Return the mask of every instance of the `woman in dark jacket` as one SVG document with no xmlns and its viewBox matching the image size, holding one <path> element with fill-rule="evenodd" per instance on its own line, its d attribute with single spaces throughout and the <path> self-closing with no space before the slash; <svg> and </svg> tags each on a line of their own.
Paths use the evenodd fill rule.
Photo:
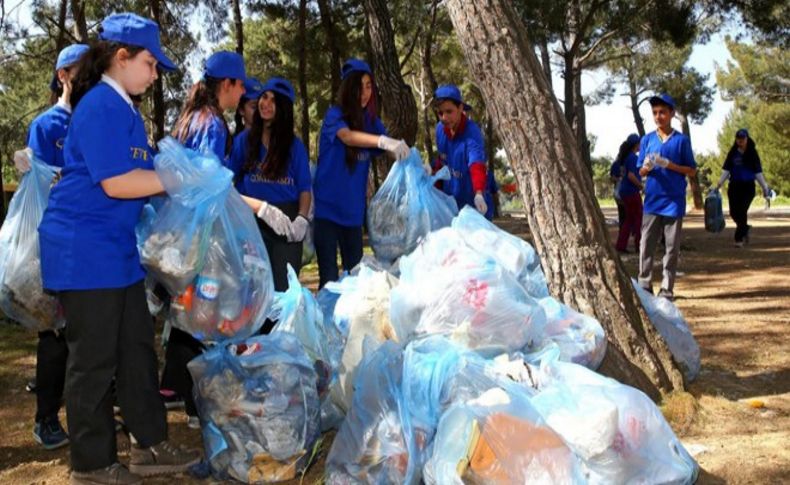
<svg viewBox="0 0 790 485">
<path fill-rule="evenodd" d="M 754 141 L 750 138 L 747 129 L 739 129 L 736 133 L 735 141 L 728 154 L 724 163 L 721 177 L 714 190 L 719 190 L 729 177 L 728 194 L 730 214 L 736 224 L 735 239 L 735 247 L 740 247 L 749 242 L 749 231 L 751 227 L 747 222 L 747 213 L 750 205 L 755 195 L 755 179 L 761 185 L 764 197 L 769 198 L 772 193 L 763 175 L 760 158 L 756 150 Z"/>
</svg>

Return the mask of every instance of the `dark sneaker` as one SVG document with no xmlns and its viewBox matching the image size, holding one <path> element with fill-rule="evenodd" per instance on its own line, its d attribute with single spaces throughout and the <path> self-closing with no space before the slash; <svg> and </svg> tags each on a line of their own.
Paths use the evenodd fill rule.
<svg viewBox="0 0 790 485">
<path fill-rule="evenodd" d="M 167 389 L 160 389 L 160 394 L 164 402 L 166 409 L 171 409 L 184 408 L 184 398 L 174 391 Z"/>
<path fill-rule="evenodd" d="M 115 463 L 108 467 L 88 472 L 80 472 L 72 471 L 71 476 L 71 485 L 138 485 L 143 483 L 142 477 L 131 472 L 125 467 L 119 463 Z"/>
<path fill-rule="evenodd" d="M 132 447 L 130 459 L 130 471 L 144 477 L 149 476 L 163 474 L 172 474 L 186 472 L 190 466 L 199 462 L 201 458 L 199 451 L 188 450 L 179 446 L 172 445 L 167 440 L 157 445 L 147 448 Z"/>
<path fill-rule="evenodd" d="M 42 445 L 46 450 L 53 450 L 69 444 L 69 437 L 61 425 L 57 416 L 51 416 L 36 423 L 34 429 L 33 434 L 35 441 Z"/>
<path fill-rule="evenodd" d="M 662 288 L 659 292 L 657 296 L 660 298 L 664 298 L 670 301 L 670 302 L 674 301 L 674 296 L 673 292 L 670 291 Z"/>
</svg>

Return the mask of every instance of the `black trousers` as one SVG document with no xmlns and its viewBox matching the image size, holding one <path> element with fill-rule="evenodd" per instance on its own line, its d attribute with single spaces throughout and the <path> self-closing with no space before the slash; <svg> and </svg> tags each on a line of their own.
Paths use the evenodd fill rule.
<svg viewBox="0 0 790 485">
<path fill-rule="evenodd" d="M 323 287 L 327 282 L 338 280 L 339 276 L 337 261 L 337 251 L 339 246 L 343 268 L 346 272 L 352 270 L 361 260 L 363 253 L 362 226 L 355 227 L 343 226 L 326 219 L 315 218 L 314 223 L 314 241 L 319 271 L 319 288 Z"/>
<path fill-rule="evenodd" d="M 184 398 L 186 415 L 198 416 L 193 394 L 193 380 L 188 370 L 187 365 L 191 360 L 203 353 L 206 349 L 205 345 L 185 331 L 172 327 L 168 339 L 165 354 L 165 366 L 162 373 L 161 388 L 173 390 Z"/>
<path fill-rule="evenodd" d="M 287 264 L 291 264 L 298 276 L 302 266 L 302 256 L 303 242 L 288 242 L 286 237 L 278 235 L 262 220 L 256 218 L 271 264 L 272 268 L 275 291 L 282 292 L 286 291 L 288 287 L 287 274 Z M 298 215 L 298 203 L 288 203 L 284 204 L 273 204 L 281 210 L 293 221 Z"/>
<path fill-rule="evenodd" d="M 617 206 L 618 214 L 618 227 L 622 227 L 624 223 L 626 215 L 626 211 L 625 204 L 620 200 L 615 200 Z"/>
<path fill-rule="evenodd" d="M 729 208 L 731 217 L 736 224 L 735 239 L 736 242 L 742 242 L 748 232 L 748 210 L 755 196 L 755 183 L 752 181 L 733 181 L 731 180 L 728 187 Z"/>
<path fill-rule="evenodd" d="M 69 351 L 66 374 L 66 399 L 67 419 L 71 444 L 70 448 L 72 469 L 76 471 L 89 471 L 109 466 L 118 461 L 113 410 L 112 382 L 115 378 L 115 390 L 125 423 L 142 447 L 149 447 L 167 439 L 166 411 L 158 390 L 157 375 L 157 360 L 154 348 L 154 323 L 147 306 L 144 285 L 141 281 L 125 288 L 71 291 L 63 291 L 58 295 L 66 316 L 66 339 Z"/>
<path fill-rule="evenodd" d="M 68 353 L 66 338 L 64 332 L 46 331 L 39 333 L 37 348 L 36 375 L 36 393 L 37 407 L 35 417 L 36 423 L 50 416 L 57 415 L 62 405 Z"/>
</svg>

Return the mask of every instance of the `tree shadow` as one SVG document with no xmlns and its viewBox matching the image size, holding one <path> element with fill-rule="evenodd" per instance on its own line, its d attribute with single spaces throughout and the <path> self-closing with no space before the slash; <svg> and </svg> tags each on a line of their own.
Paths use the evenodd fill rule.
<svg viewBox="0 0 790 485">
<path fill-rule="evenodd" d="M 771 396 L 784 394 L 790 392 L 790 369 L 785 368 L 746 376 L 739 376 L 734 372 L 726 368 L 715 366 L 705 366 L 699 377 L 688 386 L 688 391 L 698 399 L 704 394 L 711 395 L 719 395 L 733 401 L 758 396 Z"/>
</svg>

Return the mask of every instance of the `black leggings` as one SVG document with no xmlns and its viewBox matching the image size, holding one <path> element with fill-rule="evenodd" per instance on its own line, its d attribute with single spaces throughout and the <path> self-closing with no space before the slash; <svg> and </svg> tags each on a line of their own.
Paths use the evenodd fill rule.
<svg viewBox="0 0 790 485">
<path fill-rule="evenodd" d="M 314 241 L 319 270 L 319 288 L 323 287 L 327 282 L 338 280 L 339 276 L 337 262 L 337 251 L 339 246 L 344 271 L 351 271 L 361 260 L 363 253 L 362 226 L 354 227 L 343 226 L 329 220 L 317 218 L 314 221 Z"/>
<path fill-rule="evenodd" d="M 748 234 L 748 210 L 752 201 L 755 196 L 755 185 L 753 181 L 743 182 L 745 181 L 730 181 L 728 188 L 729 208 L 731 217 L 736 224 L 735 239 L 736 242 L 742 242 Z"/>
</svg>

